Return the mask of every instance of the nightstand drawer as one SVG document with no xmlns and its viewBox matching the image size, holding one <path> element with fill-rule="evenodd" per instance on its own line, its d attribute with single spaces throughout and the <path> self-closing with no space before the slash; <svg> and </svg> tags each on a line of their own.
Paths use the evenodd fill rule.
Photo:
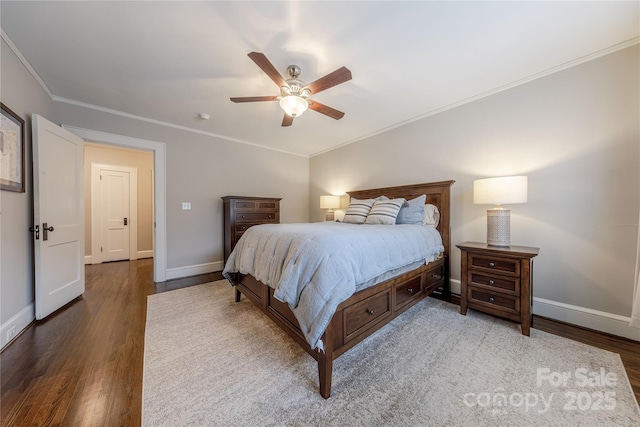
<svg viewBox="0 0 640 427">
<path fill-rule="evenodd" d="M 469 285 L 484 287 L 490 290 L 495 289 L 493 290 L 504 292 L 514 296 L 520 296 L 520 282 L 518 278 L 514 278 L 495 275 L 488 275 L 477 273 L 474 271 L 470 271 L 470 280 Z"/>
<path fill-rule="evenodd" d="M 520 276 L 520 267 L 519 260 L 515 259 L 475 254 L 469 254 L 469 258 L 470 268 L 486 271 L 499 272 L 497 273 L 506 274 L 518 277 Z"/>
<path fill-rule="evenodd" d="M 272 222 L 276 217 L 275 212 L 271 213 L 272 212 L 240 212 L 235 214 L 235 218 L 236 222 L 261 222 L 259 221 L 268 222 Z"/>
<path fill-rule="evenodd" d="M 468 287 L 468 300 L 469 306 L 473 307 L 473 304 L 481 304 L 487 306 L 513 314 L 520 314 L 520 299 L 518 298 L 503 294 L 490 292 L 485 290 L 472 287 Z"/>
</svg>

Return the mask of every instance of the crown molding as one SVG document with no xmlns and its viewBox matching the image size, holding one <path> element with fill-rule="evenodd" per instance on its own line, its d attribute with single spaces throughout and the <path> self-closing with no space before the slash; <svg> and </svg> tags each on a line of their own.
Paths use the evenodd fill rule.
<svg viewBox="0 0 640 427">
<path fill-rule="evenodd" d="M 145 122 L 176 129 L 188 132 L 207 136 L 217 138 L 228 141 L 252 146 L 268 150 L 296 156 L 299 157 L 308 158 L 308 156 L 255 143 L 211 132 L 208 132 L 172 123 L 136 115 L 109 108 L 83 102 L 54 95 L 52 98 L 55 102 L 58 102 L 106 113 L 126 118 Z"/>
<path fill-rule="evenodd" d="M 9 47 L 18 58 L 23 65 L 35 79 L 49 97 L 53 99 L 54 96 L 52 92 L 49 88 L 40 77 L 32 66 L 26 58 L 22 54 L 17 47 L 3 29 L 0 26 L 0 37 L 6 42 Z"/>
<path fill-rule="evenodd" d="M 80 101 L 59 96 L 54 94 L 44 82 L 29 62 L 20 51 L 3 29 L 0 27 L 1 33 L 1 37 L 7 44 L 23 65 L 29 72 L 53 101 L 67 104 L 124 117 L 129 119 L 141 121 L 184 131 L 221 139 L 232 142 L 239 143 L 299 157 L 308 158 L 310 156 L 275 148 L 215 133 L 200 130 L 172 123 L 136 115 L 109 108 L 87 103 Z"/>
<path fill-rule="evenodd" d="M 461 100 L 445 106 L 397 123 L 345 142 L 328 149 L 311 154 L 310 158 L 324 154 L 334 150 L 371 137 L 387 132 L 391 130 L 411 123 L 469 103 L 507 90 L 541 78 L 584 63 L 640 43 L 640 37 L 636 37 L 626 41 L 576 59 L 504 85 L 492 90 L 481 93 Z"/>
</svg>

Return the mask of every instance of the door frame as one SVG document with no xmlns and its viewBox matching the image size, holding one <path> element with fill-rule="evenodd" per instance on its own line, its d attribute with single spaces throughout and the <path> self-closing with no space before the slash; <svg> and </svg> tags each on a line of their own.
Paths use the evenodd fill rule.
<svg viewBox="0 0 640 427">
<path fill-rule="evenodd" d="M 91 169 L 91 261 L 92 264 L 101 264 L 103 259 L 101 250 L 103 237 L 102 212 L 103 214 L 102 191 L 100 176 L 101 170 L 109 170 L 129 173 L 129 231 L 129 260 L 138 260 L 138 254 L 137 240 L 138 234 L 137 205 L 137 186 L 138 182 L 137 173 L 137 168 L 125 166 L 111 165 L 91 162 Z"/>
<path fill-rule="evenodd" d="M 165 282 L 167 275 L 167 242 L 166 219 L 166 143 L 143 139 L 72 126 L 62 125 L 67 130 L 81 137 L 86 141 L 115 146 L 149 151 L 153 152 L 154 172 L 153 190 L 154 210 L 154 282 Z"/>
</svg>

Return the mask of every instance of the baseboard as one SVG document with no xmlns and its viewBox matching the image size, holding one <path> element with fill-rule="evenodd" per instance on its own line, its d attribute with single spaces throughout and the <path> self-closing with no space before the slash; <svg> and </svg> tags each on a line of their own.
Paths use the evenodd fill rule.
<svg viewBox="0 0 640 427">
<path fill-rule="evenodd" d="M 30 324 L 35 320 L 35 308 L 34 303 L 30 304 L 15 315 L 6 322 L 0 326 L 0 343 L 1 351 L 12 341 Z"/>
<path fill-rule="evenodd" d="M 640 341 L 640 329 L 630 326 L 630 318 L 623 316 L 568 304 L 536 297 L 533 297 L 533 314 L 575 325 L 594 330 L 607 333 L 637 341 Z"/>
<path fill-rule="evenodd" d="M 154 251 L 152 250 L 144 250 L 142 251 L 137 251 L 137 255 L 138 259 L 149 258 L 153 258 L 154 256 Z"/>
<path fill-rule="evenodd" d="M 224 262 L 222 261 L 215 262 L 195 265 L 175 268 L 171 268 L 166 270 L 166 280 L 170 280 L 180 278 L 187 277 L 219 271 L 223 270 L 224 266 Z"/>
<path fill-rule="evenodd" d="M 92 255 L 85 255 L 84 259 L 84 263 L 85 265 L 92 264 Z"/>
<path fill-rule="evenodd" d="M 460 295 L 461 291 L 461 284 L 460 280 L 450 278 L 450 287 L 451 292 L 455 294 Z"/>
</svg>

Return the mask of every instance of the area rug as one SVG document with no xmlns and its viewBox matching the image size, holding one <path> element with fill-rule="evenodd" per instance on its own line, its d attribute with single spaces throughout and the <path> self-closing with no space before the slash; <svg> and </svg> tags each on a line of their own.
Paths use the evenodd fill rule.
<svg viewBox="0 0 640 427">
<path fill-rule="evenodd" d="M 533 329 L 530 337 L 523 336 L 516 324 L 470 310 L 466 316 L 459 315 L 459 307 L 428 297 L 334 361 L 332 396 L 327 401 L 318 394 L 317 363 L 248 300 L 234 303 L 234 290 L 225 280 L 149 296 L 146 322 L 143 392 L 143 426 L 497 426 L 640 425 L 640 413 L 619 355 Z"/>
</svg>

